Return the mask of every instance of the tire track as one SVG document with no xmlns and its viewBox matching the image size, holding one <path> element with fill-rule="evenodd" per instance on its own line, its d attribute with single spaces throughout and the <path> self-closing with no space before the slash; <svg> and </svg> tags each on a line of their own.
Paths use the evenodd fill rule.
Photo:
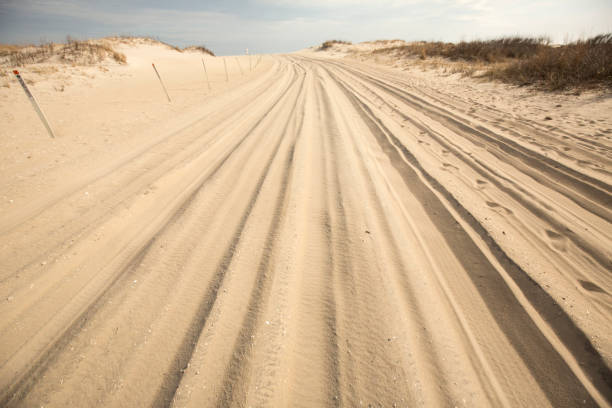
<svg viewBox="0 0 612 408">
<path fill-rule="evenodd" d="M 554 253 L 528 224 L 534 220 L 549 231 L 587 226 L 603 232 L 607 221 L 587 208 L 605 213 L 606 183 L 593 171 L 568 175 L 553 162 L 537 164 L 540 139 L 527 142 L 528 124 L 514 133 L 497 127 L 493 111 L 483 113 L 482 129 L 457 111 L 468 111 L 471 104 L 435 94 L 387 74 L 348 64 L 293 55 L 275 57 L 274 68 L 246 83 L 247 94 L 227 96 L 210 107 L 236 109 L 217 113 L 209 124 L 196 117 L 177 134 L 166 135 L 135 156 L 121 167 L 105 166 L 94 174 L 109 170 L 91 185 L 101 200 L 83 206 L 83 219 L 72 221 L 51 240 L 41 239 L 47 218 L 73 202 L 69 194 L 16 228 L 6 238 L 30 228 L 42 255 L 33 254 L 0 282 L 0 361 L 0 405 L 5 406 L 378 406 L 609 406 L 612 402 L 612 372 L 579 321 L 575 322 L 519 261 L 489 234 L 475 204 L 499 213 L 504 222 L 517 221 L 518 238 L 535 245 L 543 258 Z M 596 243 L 593 235 L 577 230 L 575 238 L 556 244 L 572 246 L 552 265 L 576 280 L 579 256 L 591 262 L 581 278 L 605 269 L 590 252 L 605 260 L 604 242 Z M 593 321 L 604 316 L 609 279 L 603 276 L 597 283 L 579 281 L 585 291 L 597 291 L 584 304 L 600 305 Z M 518 215 L 503 217 L 500 201 L 506 196 Z M 54 254 L 60 260 L 47 268 L 37 268 L 37 260 Z M 429 148 L 405 138 L 426 131 Z M 471 156 L 468 149 L 475 144 L 483 147 Z M 15 293 L 15 299 L 3 301 L 3 293 Z M 554 204 L 547 191 L 564 202 Z M 71 238 L 76 242 L 63 246 L 61 241 Z M 14 284 L 10 275 L 24 275 Z"/>
<path fill-rule="evenodd" d="M 62 286 L 66 279 L 65 276 L 58 275 L 58 279 L 52 281 L 43 286 L 38 281 L 34 280 L 37 288 L 37 292 L 41 298 L 44 293 L 49 293 L 49 289 L 55 288 L 56 290 Z M 24 304 L 21 309 L 13 310 L 10 314 L 5 311 L 5 319 L 9 321 L 9 317 L 18 313 L 26 307 L 28 306 L 28 304 Z M 205 177 L 202 175 L 196 175 L 196 179 L 196 183 L 200 182 L 202 183 L 207 181 L 201 177 Z M 269 114 L 273 107 L 271 107 L 267 114 L 260 118 L 256 123 L 253 129 Z M 229 150 L 226 148 L 224 153 L 223 149 L 221 153 L 225 155 L 227 151 L 232 151 L 230 144 Z M 16 297 L 21 294 L 16 292 L 10 294 Z M 197 185 L 195 183 L 188 188 L 193 188 Z M 29 291 L 30 296 L 32 296 L 32 292 L 31 287 Z M 85 272 L 85 268 L 81 268 L 84 274 Z M 244 140 L 244 136 L 241 141 L 239 138 L 241 144 Z M 47 277 L 43 276 L 37 279 L 46 278 Z M 215 171 L 219 169 L 221 166 L 218 166 Z M 221 165 L 225 162 L 222 159 Z M 246 133 L 248 135 L 251 130 Z M 230 157 L 226 155 L 225 158 Z M 281 99 L 277 99 L 277 102 Z M 47 292 L 43 292 L 44 289 Z M 201 181 L 197 181 L 198 179 Z"/>
<path fill-rule="evenodd" d="M 444 234 L 458 259 L 463 263 L 473 282 L 480 288 L 480 292 L 496 320 L 530 370 L 534 374 L 553 405 L 562 405 L 570 401 L 580 403 L 584 400 L 589 401 L 592 405 L 596 404 L 578 379 L 572 376 L 563 378 L 562 386 L 555 384 L 550 377 L 551 371 L 560 375 L 572 372 L 565 362 L 549 344 L 500 277 L 490 272 L 494 269 L 483 256 L 463 229 L 457 229 L 455 220 L 441 202 L 423 185 L 415 185 L 415 181 L 419 179 L 418 174 L 405 163 L 415 166 L 428 182 L 447 199 L 468 223 L 489 245 L 492 252 L 535 306 L 540 314 L 549 317 L 556 315 L 554 320 L 549 320 L 558 335 L 578 358 L 586 367 L 589 378 L 603 395 L 610 401 L 611 372 L 586 337 L 571 321 L 565 314 L 562 325 L 554 324 L 560 320 L 557 316 L 563 313 L 545 291 L 529 278 L 527 274 L 511 261 L 489 237 L 482 227 L 448 192 L 445 188 L 428 175 L 412 155 L 384 126 L 375 116 L 369 108 L 356 98 L 354 93 L 343 85 L 346 96 L 353 102 L 356 108 L 363 111 L 369 127 L 381 144 L 381 148 L 392 157 L 392 162 L 403 176 L 407 185 L 437 216 L 431 219 Z M 478 262 L 465 254 L 482 257 Z M 487 279 L 487 285 L 479 285 L 483 276 Z M 556 366 L 556 369 L 547 371 L 550 366 Z M 398 154 L 396 149 L 402 152 L 403 158 Z"/>
<path fill-rule="evenodd" d="M 525 203 L 532 212 L 548 224 L 545 228 L 550 231 L 560 231 L 565 232 L 573 238 L 578 248 L 589 248 L 588 253 L 593 255 L 602 262 L 606 262 L 605 258 L 604 247 L 599 244 L 601 241 L 589 236 L 589 243 L 582 236 L 575 233 L 574 228 L 578 229 L 597 230 L 602 228 L 587 222 L 583 224 L 584 228 L 575 224 L 570 230 L 567 219 L 563 224 L 555 219 L 554 214 L 549 214 L 544 210 L 522 198 L 520 194 L 514 193 L 494 177 L 497 177 L 510 185 L 548 211 L 553 211 L 552 207 L 533 195 L 511 179 L 501 175 L 475 156 L 469 153 L 462 155 L 460 146 L 444 137 L 429 127 L 424 127 L 419 122 L 415 122 L 415 126 L 441 144 L 444 152 L 452 153 L 473 169 L 483 178 L 487 180 L 504 192 L 510 193 L 512 197 L 518 198 L 520 203 Z M 601 285 L 607 281 L 607 277 L 601 273 L 608 269 L 604 266 L 600 268 L 594 267 L 592 257 L 585 258 L 587 262 L 580 262 L 575 265 L 564 264 L 564 258 L 559 258 L 553 254 L 541 253 L 549 262 L 554 264 L 560 262 L 559 269 L 574 271 L 569 275 L 563 272 L 567 279 L 575 285 L 576 279 L 590 281 L 594 279 Z M 595 298 L 597 309 L 608 310 L 604 299 Z M 587 271 L 600 269 L 596 276 L 590 275 L 584 275 L 583 268 L 588 268 Z M 574 213 L 569 209 L 563 213 L 570 218 L 574 217 Z M 487 169 L 493 177 L 486 174 Z M 599 249 L 593 245 L 599 245 Z M 407 116 L 402 114 L 403 118 Z"/>
<path fill-rule="evenodd" d="M 487 149 L 501 160 L 507 160 L 505 155 L 509 155 L 516 158 L 525 165 L 520 168 L 537 181 L 566 196 L 577 204 L 607 220 L 612 221 L 609 210 L 602 211 L 600 207 L 591 205 L 572 192 L 575 191 L 596 203 L 604 209 L 612 208 L 612 186 L 604 182 L 570 168 L 550 158 L 528 149 L 509 139 L 480 126 L 472 127 L 464 123 L 457 117 L 449 111 L 435 106 L 421 98 L 397 88 L 393 89 L 382 81 L 349 68 L 342 67 L 347 71 L 366 80 L 375 86 L 401 99 L 408 104 L 454 132 L 478 144 L 486 143 L 494 149 Z M 555 182 L 550 182 L 542 175 L 546 175 Z M 497 149 L 505 154 L 496 153 Z"/>
<path fill-rule="evenodd" d="M 349 396 L 354 397 L 354 391 L 345 389 L 355 381 L 354 367 L 349 357 L 343 357 L 340 350 L 340 339 L 347 339 L 346 328 L 341 322 L 342 314 L 342 308 L 347 308 L 345 295 L 346 288 L 340 283 L 352 286 L 349 278 L 351 265 L 346 262 L 345 256 L 347 249 L 342 240 L 348 236 L 341 189 L 338 172 L 336 139 L 339 133 L 331 111 L 328 96 L 323 88 L 321 77 L 319 76 L 315 91 L 317 97 L 320 119 L 325 126 L 322 137 L 323 172 L 327 189 L 323 218 L 326 243 L 329 253 L 329 282 L 324 295 L 328 340 L 326 345 L 329 355 L 328 369 L 331 374 L 332 381 L 328 397 L 330 405 L 336 407 L 355 403 L 354 398 L 346 400 Z M 338 292 L 343 296 L 338 300 Z"/>
<path fill-rule="evenodd" d="M 427 310 L 431 308 L 430 304 L 425 307 L 419 302 L 419 294 L 415 289 L 415 284 L 406 273 L 412 268 L 403 259 L 398 242 L 395 237 L 382 200 L 386 200 L 387 206 L 389 202 L 398 198 L 390 197 L 382 198 L 378 189 L 382 185 L 381 180 L 374 181 L 372 170 L 367 168 L 366 162 L 371 158 L 362 150 L 367 144 L 367 140 L 355 140 L 352 145 L 353 151 L 359 162 L 362 178 L 367 182 L 367 192 L 374 207 L 372 212 L 375 217 L 374 221 L 380 228 L 381 232 L 377 234 L 377 240 L 385 240 L 378 244 L 381 254 L 376 254 L 375 259 L 393 259 L 397 267 L 381 266 L 380 273 L 384 273 L 386 269 L 391 269 L 393 273 L 393 282 L 397 282 L 402 291 L 398 294 L 408 317 L 408 330 L 412 332 L 413 338 L 409 349 L 418 350 L 427 350 L 427 353 L 414 353 L 419 365 L 418 376 L 423 377 L 423 382 L 435 391 L 426 394 L 423 399 L 410 394 L 409 404 L 413 406 L 422 405 L 450 406 L 461 399 L 459 395 L 451 395 L 450 382 L 454 379 L 445 377 L 450 373 L 449 366 L 444 364 L 444 360 L 449 359 L 455 352 L 449 344 L 436 345 L 443 340 L 451 343 L 457 339 L 448 339 L 450 333 L 442 331 L 439 317 L 433 324 L 429 319 Z M 455 369 L 466 362 L 454 360 Z M 415 333 L 419 327 L 424 329 L 422 336 Z M 450 394 L 440 396 L 438 390 L 444 390 Z M 495 400 L 495 395 L 488 395 L 489 403 Z M 460 377 L 466 377 L 467 373 L 462 373 Z M 387 185 L 391 188 L 390 182 L 386 180 Z M 364 134 L 364 139 L 370 135 Z M 400 307 L 397 313 L 402 313 Z M 426 303 L 432 302 L 430 298 Z M 444 349 L 441 353 L 440 348 Z"/>
<path fill-rule="evenodd" d="M 367 117 L 364 117 L 363 113 L 365 113 L 362 106 L 356 104 L 357 99 L 349 93 L 343 82 L 338 79 L 330 70 L 324 68 L 329 76 L 344 94 L 344 95 L 356 111 L 360 113 L 360 118 L 365 121 L 369 132 L 369 136 L 379 136 L 376 132 L 380 133 L 380 130 L 373 128 L 367 120 Z M 508 406 L 507 402 L 505 402 L 502 394 L 499 389 L 499 385 L 496 385 L 496 379 L 488 373 L 491 371 L 482 364 L 478 368 L 477 372 L 480 371 L 488 372 L 481 379 L 486 386 L 485 389 L 491 390 L 489 393 L 489 398 L 493 401 L 495 401 L 495 405 L 499 405 Z M 444 383 L 444 379 L 436 378 L 437 384 L 440 388 Z M 354 287 L 350 294 L 354 297 L 355 296 Z M 431 350 L 427 350 L 428 354 L 432 352 Z M 404 177 L 404 182 L 406 182 L 406 177 Z M 353 405 L 358 402 L 353 401 Z M 454 310 L 452 311 L 456 313 L 458 311 Z M 442 403 L 440 400 L 436 402 Z M 382 150 L 387 153 L 385 149 Z M 477 347 L 475 344 L 473 347 Z"/>
<path fill-rule="evenodd" d="M 191 358 L 207 320 L 216 300 L 218 292 L 221 287 L 241 236 L 269 173 L 270 169 L 278 154 L 284 138 L 280 137 L 256 186 L 229 246 L 216 270 L 215 274 L 198 309 L 198 313 L 193 320 L 173 364 L 176 368 L 173 373 L 168 375 L 155 400 L 155 406 L 169 406 L 174 397 L 184 373 Z M 249 304 L 249 310 L 253 310 L 261 299 L 263 290 L 268 287 L 264 284 L 269 278 L 267 272 L 273 237 L 280 221 L 281 214 L 275 212 L 272 225 L 266 241 L 265 252 L 257 272 L 257 282 Z M 250 314 L 242 324 L 243 329 L 238 337 L 244 341 L 239 343 L 238 350 L 234 351 L 234 357 L 225 376 L 224 397 L 219 398 L 218 405 L 226 405 L 222 402 L 225 396 L 229 402 L 232 398 L 233 385 L 231 381 L 233 370 L 240 370 L 240 358 L 243 354 L 256 321 Z M 283 199 L 289 176 L 287 171 L 281 194 Z M 290 151 L 288 163 L 290 170 L 293 156 L 294 144 Z M 297 104 L 296 101 L 289 116 L 294 114 Z M 288 122 L 282 134 L 287 130 Z"/>
<path fill-rule="evenodd" d="M 285 210 L 286 197 L 293 172 L 293 163 L 297 139 L 293 139 L 290 144 L 284 166 L 283 176 L 269 229 L 265 240 L 263 252 L 257 270 L 254 287 L 251 293 L 247 309 L 248 311 L 243 320 L 229 364 L 224 375 L 222 391 L 217 400 L 217 406 L 226 406 L 238 401 L 242 401 L 246 398 L 243 386 L 248 368 L 249 348 L 252 334 L 260 320 L 259 310 L 264 309 L 271 283 L 274 278 L 274 242 L 278 233 Z M 291 118 L 295 117 L 297 106 L 303 93 L 304 82 L 302 78 L 297 96 L 285 127 L 281 133 L 285 137 Z M 269 163 L 267 169 L 271 166 L 284 138 L 280 138 L 274 155 Z M 296 126 L 299 138 L 302 122 Z"/>
<path fill-rule="evenodd" d="M 167 222 L 162 225 L 143 246 L 144 250 L 140 250 L 135 254 L 133 259 L 141 258 L 146 254 L 146 250 L 151 247 L 151 244 L 159 234 L 165 230 L 172 222 L 176 221 L 177 214 L 181 214 L 191 203 L 193 199 L 202 189 L 209 179 L 215 175 L 224 165 L 229 158 L 242 144 L 260 125 L 265 118 L 269 116 L 276 106 L 281 102 L 283 98 L 291 88 L 291 84 L 276 101 L 273 106 L 269 108 L 266 114 L 259 118 L 251 128 L 221 159 L 208 175 L 200 176 L 198 183 L 190 193 L 171 215 Z M 122 268 L 105 289 L 97 296 L 93 300 L 90 306 L 84 310 L 80 316 L 75 319 L 76 322 L 82 322 L 86 321 L 93 311 L 99 307 L 100 300 L 104 294 L 121 276 L 128 269 Z M 64 331 L 57 346 L 52 342 L 48 347 L 48 353 L 55 354 L 61 351 L 61 345 L 69 341 L 69 337 L 65 337 L 66 334 L 70 335 L 74 331 Z M 39 372 L 44 372 L 46 366 L 33 363 L 31 370 L 35 370 Z M 5 395 L 4 399 L 8 399 L 12 389 L 21 387 L 23 384 L 18 382 L 14 385 L 9 387 L 9 391 Z M 22 373 L 21 378 L 30 377 L 33 372 Z M 128 265 L 134 264 L 128 258 Z M 49 361 L 50 356 L 44 358 Z"/>
<path fill-rule="evenodd" d="M 539 145 L 533 135 L 541 139 L 548 140 L 554 145 L 559 144 L 559 139 L 576 141 L 583 144 L 589 157 L 594 160 L 610 159 L 609 146 L 590 139 L 579 136 L 554 126 L 543 126 L 531 120 L 517 117 L 500 110 L 470 99 L 470 108 L 464 110 L 472 116 L 478 115 L 478 118 L 520 139 L 528 141 L 534 145 L 546 148 L 552 147 L 548 145 Z M 451 110 L 457 109 L 457 106 L 465 102 L 456 96 L 448 94 L 441 94 L 431 89 L 426 91 L 423 86 L 419 87 L 407 84 L 387 73 L 387 75 L 381 75 L 385 80 L 406 91 L 422 95 L 426 98 L 446 107 Z M 612 173 L 598 168 L 591 169 L 598 172 L 609 177 Z M 563 151 L 556 150 L 558 154 L 571 160 L 573 157 L 564 155 Z M 519 133 L 516 129 L 522 129 L 526 134 Z M 554 137 L 549 135 L 554 131 Z M 572 147 L 577 146 L 573 143 Z"/>
<path fill-rule="evenodd" d="M 395 113 L 400 116 L 422 132 L 426 133 L 442 146 L 445 149 L 499 189 L 514 199 L 530 212 L 550 225 L 553 230 L 561 231 L 579 248 L 587 254 L 604 269 L 608 269 L 612 266 L 608 254 L 595 247 L 567 226 L 558 221 L 546 211 L 523 197 L 523 195 L 531 198 L 538 203 L 541 207 L 548 208 L 549 206 L 538 199 L 514 181 L 496 171 L 473 155 L 467 157 L 456 147 L 442 135 L 434 129 L 403 113 L 396 110 Z M 509 188 L 499 181 L 500 179 L 514 187 L 514 189 Z M 594 213 L 601 217 L 602 215 L 597 206 Z M 592 206 L 584 205 L 583 207 L 588 211 L 593 209 Z M 606 210 L 602 218 L 607 219 L 607 213 L 610 212 Z M 505 158 L 496 155 L 503 162 Z M 353 92 L 358 92 L 353 88 L 351 88 Z"/>
<path fill-rule="evenodd" d="M 248 305 L 248 311 L 242 323 L 241 327 L 231 360 L 224 376 L 222 391 L 217 400 L 217 406 L 229 406 L 246 399 L 245 391 L 243 382 L 247 376 L 250 341 L 253 333 L 260 320 L 259 311 L 265 307 L 268 292 L 270 288 L 270 281 L 274 279 L 274 268 L 272 267 L 274 254 L 274 241 L 280 227 L 281 219 L 284 209 L 287 189 L 291 178 L 295 146 L 293 142 L 284 166 L 285 170 L 270 228 L 267 235 L 261 260 L 258 266 L 254 289 L 251 293 Z"/>
<path fill-rule="evenodd" d="M 101 176 L 84 185 L 79 186 L 79 190 L 86 188 L 100 191 L 95 184 L 100 184 L 108 190 L 108 196 L 89 202 L 90 206 L 85 211 L 79 210 L 78 216 L 67 217 L 75 211 L 68 208 L 61 208 L 56 211 L 62 215 L 52 223 L 48 223 L 47 230 L 40 230 L 39 236 L 26 235 L 27 239 L 21 246 L 28 247 L 42 247 L 37 251 L 35 259 L 14 259 L 22 264 L 11 265 L 12 274 L 1 278 L 0 284 L 6 283 L 7 279 L 24 273 L 26 269 L 51 257 L 54 252 L 65 251 L 65 242 L 76 241 L 84 234 L 110 217 L 121 207 L 127 206 L 136 193 L 157 180 L 165 173 L 170 172 L 204 154 L 211 144 L 218 143 L 221 135 L 237 125 L 237 119 L 243 117 L 252 108 L 247 104 L 237 111 L 222 109 L 221 122 L 207 130 L 199 130 L 203 125 L 204 117 L 195 121 L 150 146 L 123 160 L 119 166 L 115 166 Z M 258 88 L 257 98 L 270 89 L 264 85 Z M 47 205 L 44 211 L 48 212 L 58 205 L 59 200 Z M 72 206 L 68 200 L 73 194 L 63 197 L 63 206 Z M 51 230 L 56 238 L 53 242 L 48 240 Z M 13 251 L 19 251 L 23 249 L 13 244 Z M 210 134 L 209 139 L 202 137 Z M 29 218 L 37 218 L 36 214 Z M 118 181 L 113 180 L 121 176 Z M 199 136 L 200 131 L 205 132 Z M 140 164 L 144 160 L 148 161 Z"/>
<path fill-rule="evenodd" d="M 35 208 L 22 212 L 23 216 L 16 216 L 13 214 L 10 219 L 3 219 L 0 225 L 0 235 L 6 234 L 19 225 L 38 215 L 42 212 L 53 206 L 66 197 L 71 195 L 87 186 L 92 184 L 106 177 L 118 169 L 129 164 L 134 160 L 151 150 L 166 142 L 177 135 L 207 119 L 206 117 L 201 117 L 167 135 L 165 135 L 151 144 L 143 147 L 121 158 L 110 166 L 101 169 L 94 173 L 94 175 L 81 181 L 69 190 L 60 192 L 48 198 L 42 200 L 38 200 L 35 204 Z M 264 83 L 259 89 L 263 91 L 268 89 Z M 275 72 L 269 74 L 271 80 L 275 77 Z M 226 111 L 226 108 L 219 111 L 222 112 Z"/>
</svg>

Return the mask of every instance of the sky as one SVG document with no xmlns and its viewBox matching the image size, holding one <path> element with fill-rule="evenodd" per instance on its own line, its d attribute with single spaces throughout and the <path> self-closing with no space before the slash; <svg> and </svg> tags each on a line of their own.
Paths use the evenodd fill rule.
<svg viewBox="0 0 612 408">
<path fill-rule="evenodd" d="M 183 47 L 189 45 L 206 45 L 218 55 L 242 54 L 247 47 L 254 53 L 285 53 L 309 47 L 330 39 L 339 39 L 355 42 L 382 39 L 453 41 L 491 38 L 508 35 L 548 36 L 553 42 L 560 43 L 612 31 L 612 0 L 326 0 L 176 0 L 170 1 L 148 0 L 0 0 L 0 43 L 38 43 L 42 41 L 64 41 L 68 35 L 78 39 L 95 38 L 112 35 L 146 35 Z"/>
</svg>

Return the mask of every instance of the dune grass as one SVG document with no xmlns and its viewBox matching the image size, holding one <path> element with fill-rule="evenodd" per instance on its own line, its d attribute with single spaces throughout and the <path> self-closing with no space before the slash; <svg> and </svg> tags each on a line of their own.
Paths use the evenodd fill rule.
<svg viewBox="0 0 612 408">
<path fill-rule="evenodd" d="M 517 59 L 529 57 L 536 54 L 540 50 L 548 45 L 549 41 L 545 38 L 535 38 L 506 37 L 497 39 L 485 41 L 479 40 L 466 42 L 464 41 L 458 43 L 430 42 L 415 42 L 393 47 L 393 50 L 401 54 L 415 55 L 423 59 L 430 57 L 438 56 L 454 60 L 477 61 L 490 63 L 501 62 L 511 59 Z M 388 52 L 384 48 L 374 52 Z"/>
<path fill-rule="evenodd" d="M 90 65 L 95 64 L 109 58 L 121 64 L 126 64 L 126 56 L 122 53 L 115 51 L 110 44 L 105 42 L 93 41 L 81 41 L 68 37 L 66 43 L 62 44 L 54 43 L 50 42 L 39 45 L 0 45 L 0 61 L 5 65 L 16 67 L 20 67 L 29 64 L 34 64 L 56 60 L 60 62 L 78 65 Z"/>
<path fill-rule="evenodd" d="M 22 45 L 0 44 L 0 66 L 15 68 L 31 64 L 36 64 L 48 62 L 57 62 L 75 65 L 92 65 L 97 64 L 107 59 L 123 64 L 128 63 L 125 54 L 117 51 L 112 47 L 118 43 L 128 44 L 136 42 L 142 42 L 152 44 L 160 44 L 178 52 L 188 51 L 199 52 L 213 56 L 215 55 L 212 51 L 203 45 L 191 46 L 182 49 L 178 47 L 150 37 L 118 36 L 92 40 L 77 40 L 67 35 L 66 43 L 56 43 L 50 42 L 39 45 Z"/>
<path fill-rule="evenodd" d="M 492 78 L 521 85 L 538 85 L 552 90 L 556 90 L 579 87 L 590 87 L 601 85 L 612 87 L 612 33 L 595 36 L 586 40 L 581 40 L 557 47 L 544 47 L 536 53 L 528 58 L 513 61 L 506 65 L 490 69 L 486 74 Z"/>
<path fill-rule="evenodd" d="M 181 51 L 190 51 L 199 52 L 213 56 L 215 56 L 214 52 L 208 48 L 202 45 L 197 45 L 199 46 L 190 46 L 186 47 Z"/>
<path fill-rule="evenodd" d="M 506 37 L 490 40 L 463 41 L 458 43 L 432 42 L 415 42 L 374 50 L 372 54 L 391 54 L 402 57 L 417 57 L 421 60 L 437 57 L 447 59 L 451 64 L 451 72 L 458 70 L 469 75 L 478 72 L 480 76 L 518 85 L 532 85 L 542 89 L 559 90 L 581 87 L 605 86 L 612 87 L 612 34 L 603 34 L 584 40 L 580 40 L 562 45 L 552 45 L 547 38 Z"/>
<path fill-rule="evenodd" d="M 344 44 L 348 45 L 352 44 L 351 42 L 340 40 L 328 40 L 324 42 L 323 42 L 319 48 L 320 51 L 328 50 L 330 48 L 335 44 Z"/>
<path fill-rule="evenodd" d="M 120 35 L 121 36 L 109 37 L 107 39 L 118 41 L 122 43 L 129 44 L 140 42 L 151 44 L 160 44 L 168 48 L 178 52 L 189 51 L 195 52 L 199 52 L 213 56 L 215 56 L 214 52 L 207 47 L 203 45 L 193 45 L 182 48 L 169 43 L 163 41 L 158 38 L 151 36 L 142 36 Z"/>
</svg>

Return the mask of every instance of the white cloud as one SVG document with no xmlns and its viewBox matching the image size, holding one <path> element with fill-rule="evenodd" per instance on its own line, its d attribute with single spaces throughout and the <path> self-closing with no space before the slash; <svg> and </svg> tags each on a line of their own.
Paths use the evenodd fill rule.
<svg viewBox="0 0 612 408">
<path fill-rule="evenodd" d="M 462 8 L 467 10 L 484 11 L 491 9 L 491 0 L 255 0 L 258 4 L 277 6 L 324 9 L 326 8 L 355 7 L 374 7 L 379 9 L 390 8 L 398 8 L 417 5 L 424 6 L 453 7 Z"/>
<path fill-rule="evenodd" d="M 454 0 L 449 3 L 454 3 L 456 6 L 465 8 L 470 10 L 479 11 L 490 11 L 492 8 L 490 0 Z"/>
<path fill-rule="evenodd" d="M 295 7 L 310 8 L 333 8 L 351 6 L 365 6 L 388 7 L 397 7 L 415 4 L 424 2 L 424 0 L 257 0 L 258 3 L 270 5 Z"/>
</svg>

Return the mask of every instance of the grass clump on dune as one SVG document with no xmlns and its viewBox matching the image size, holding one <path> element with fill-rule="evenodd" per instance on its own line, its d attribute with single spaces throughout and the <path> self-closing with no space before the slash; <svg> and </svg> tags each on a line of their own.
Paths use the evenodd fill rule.
<svg viewBox="0 0 612 408">
<path fill-rule="evenodd" d="M 586 40 L 581 40 L 557 47 L 546 47 L 540 50 L 535 54 L 526 59 L 514 61 L 507 65 L 490 70 L 488 74 L 493 78 L 521 85 L 539 85 L 554 90 L 576 87 L 587 87 L 602 84 L 612 88 L 612 33 L 595 36 Z"/>
<path fill-rule="evenodd" d="M 179 52 L 188 51 L 199 52 L 215 56 L 214 52 L 207 47 L 203 45 L 188 46 L 184 48 L 181 48 L 161 40 L 157 37 L 145 36 L 119 35 L 121 36 L 110 37 L 106 38 L 112 41 L 116 41 L 121 43 L 130 45 L 139 44 L 147 44 L 154 45 L 158 44 L 175 51 Z"/>
<path fill-rule="evenodd" d="M 458 43 L 432 42 L 415 42 L 402 45 L 391 48 L 401 54 L 416 55 L 423 59 L 436 56 L 447 58 L 453 60 L 475 61 L 491 63 L 505 61 L 509 59 L 524 58 L 534 55 L 540 50 L 548 45 L 549 41 L 545 38 L 535 38 L 506 37 L 498 39 L 490 40 L 486 41 L 478 40 L 468 42 L 464 41 Z M 384 49 L 375 50 L 375 53 L 386 53 L 389 49 Z"/>
<path fill-rule="evenodd" d="M 543 37 L 539 38 L 506 37 L 487 41 L 479 41 L 461 42 L 451 47 L 448 51 L 447 57 L 456 60 L 458 59 L 482 61 L 491 63 L 504 61 L 508 59 L 518 59 L 527 58 L 537 54 L 539 51 L 548 46 L 549 40 Z"/>
<path fill-rule="evenodd" d="M 352 44 L 351 42 L 340 40 L 330 40 L 323 42 L 319 48 L 320 51 L 326 50 L 330 48 L 335 44 L 343 44 L 348 45 Z"/>
<path fill-rule="evenodd" d="M 411 56 L 425 60 L 431 57 L 440 57 L 452 63 L 461 65 L 462 72 L 470 74 L 476 72 L 483 76 L 519 85 L 534 85 L 540 88 L 554 90 L 601 85 L 612 87 L 612 34 L 603 34 L 584 40 L 580 40 L 562 45 L 551 45 L 549 40 L 544 37 L 531 38 L 515 37 L 507 37 L 490 40 L 463 41 L 458 43 L 432 42 L 415 42 L 374 50 L 372 54 L 392 54 L 398 56 Z"/>
<path fill-rule="evenodd" d="M 0 44 L 0 65 L 10 67 L 21 67 L 25 65 L 52 62 L 68 63 L 74 65 L 93 65 L 108 59 L 124 65 L 127 61 L 125 54 L 116 51 L 113 47 L 119 44 L 159 44 L 178 52 L 188 51 L 199 52 L 213 56 L 215 55 L 211 50 L 203 45 L 191 46 L 182 49 L 178 47 L 150 37 L 121 36 L 90 40 L 76 40 L 67 35 L 66 43 L 56 43 L 50 42 L 39 45 L 20 45 Z"/>
<path fill-rule="evenodd" d="M 200 46 L 190 46 L 183 49 L 183 51 L 190 51 L 199 52 L 213 56 L 215 56 L 214 52 L 206 47 L 202 45 L 198 45 Z"/>
<path fill-rule="evenodd" d="M 14 45 L 0 45 L 0 60 L 3 64 L 15 67 L 19 67 L 28 64 L 33 64 L 54 61 L 79 65 L 91 65 L 102 61 L 109 58 L 121 64 L 126 64 L 126 56 L 122 53 L 115 51 L 110 44 L 104 42 L 94 41 L 79 41 L 67 36 L 67 41 L 65 44 L 47 43 L 40 45 L 26 45 L 22 46 Z"/>
</svg>

